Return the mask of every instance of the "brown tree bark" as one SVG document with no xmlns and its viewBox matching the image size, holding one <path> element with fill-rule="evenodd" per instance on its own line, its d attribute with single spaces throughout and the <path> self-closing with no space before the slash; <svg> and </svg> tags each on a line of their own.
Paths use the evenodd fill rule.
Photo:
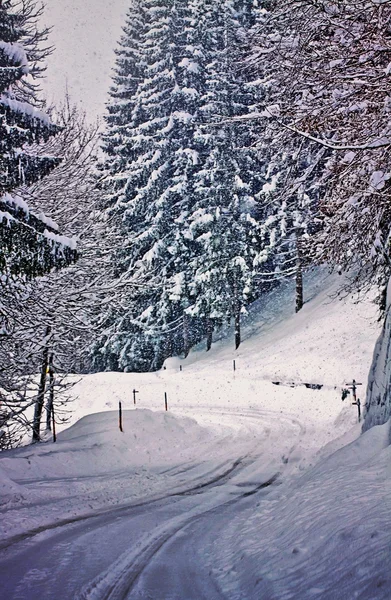
<svg viewBox="0 0 391 600">
<path fill-rule="evenodd" d="M 235 349 L 238 349 L 241 343 L 241 304 L 238 295 L 237 287 L 235 283 L 234 294 L 234 312 L 235 334 Z"/>
<path fill-rule="evenodd" d="M 206 322 L 207 332 L 207 344 L 206 351 L 208 351 L 211 349 L 213 340 L 213 335 L 214 327 L 213 320 L 209 318 L 207 318 L 207 324 Z"/>
<path fill-rule="evenodd" d="M 301 238 L 301 233 L 296 231 L 296 250 L 297 254 L 296 263 L 296 314 L 302 309 L 304 304 L 303 295 L 303 263 L 302 259 Z"/>
<path fill-rule="evenodd" d="M 49 343 L 48 339 L 51 332 L 51 326 L 47 326 L 45 334 L 46 343 L 43 351 L 41 372 L 36 403 L 35 406 L 33 424 L 33 431 L 32 442 L 40 442 L 40 429 L 46 386 L 46 378 L 48 369 L 49 353 Z"/>
<path fill-rule="evenodd" d="M 51 431 L 52 417 L 52 413 L 54 409 L 54 375 L 53 358 L 53 354 L 50 354 L 49 359 L 48 369 L 49 373 L 49 398 L 46 409 L 47 412 L 46 417 L 46 429 Z"/>
</svg>

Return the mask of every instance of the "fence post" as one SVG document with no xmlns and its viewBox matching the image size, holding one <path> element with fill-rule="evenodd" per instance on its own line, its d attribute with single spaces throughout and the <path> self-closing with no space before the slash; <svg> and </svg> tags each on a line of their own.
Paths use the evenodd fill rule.
<svg viewBox="0 0 391 600">
<path fill-rule="evenodd" d="M 165 391 L 165 410 L 168 411 L 168 403 L 167 394 Z"/>
<path fill-rule="evenodd" d="M 236 362 L 237 361 L 233 360 L 233 370 L 235 373 L 236 369 Z"/>
<path fill-rule="evenodd" d="M 135 388 L 133 391 L 134 406 L 135 404 L 136 406 L 136 394 L 139 393 Z"/>
<path fill-rule="evenodd" d="M 54 403 L 52 406 L 52 429 L 53 439 L 53 443 L 56 443 L 57 439 L 56 432 L 55 413 L 54 408 Z"/>
<path fill-rule="evenodd" d="M 123 403 L 119 402 L 119 428 L 121 432 L 123 432 L 122 417 L 122 404 Z"/>
<path fill-rule="evenodd" d="M 350 389 L 352 390 L 353 394 L 353 400 L 354 400 L 352 404 L 357 406 L 358 410 L 358 418 L 359 424 L 361 421 L 361 404 L 360 399 L 357 398 L 357 386 L 361 386 L 362 384 L 363 383 L 357 382 L 354 378 L 351 384 L 347 384 Z"/>
<path fill-rule="evenodd" d="M 358 421 L 360 424 L 361 420 L 361 403 L 360 399 L 357 399 L 355 403 L 354 401 L 352 404 L 357 406 L 358 410 Z"/>
</svg>

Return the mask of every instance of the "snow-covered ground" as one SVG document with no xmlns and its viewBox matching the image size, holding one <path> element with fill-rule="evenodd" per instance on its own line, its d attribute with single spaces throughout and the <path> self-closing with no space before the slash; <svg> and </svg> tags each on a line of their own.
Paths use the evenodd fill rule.
<svg viewBox="0 0 391 600">
<path fill-rule="evenodd" d="M 232 351 L 232 332 L 224 332 L 207 355 L 201 343 L 184 362 L 173 358 L 156 374 L 100 374 L 83 377 L 74 387 L 73 425 L 60 433 L 58 441 L 0 454 L 0 586 L 6 599 L 130 598 L 163 600 L 216 599 L 384 599 L 391 598 L 390 516 L 391 512 L 389 425 L 374 428 L 362 435 L 351 399 L 341 402 L 341 387 L 349 380 L 366 381 L 379 326 L 374 305 L 367 299 L 338 299 L 335 295 L 341 280 L 318 271 L 307 278 L 307 302 L 301 314 L 293 315 L 292 285 L 285 286 L 251 308 L 244 327 L 244 340 L 238 352 Z M 124 433 L 118 431 L 118 401 L 124 406 Z M 306 388 L 305 383 L 322 384 L 320 391 Z M 164 412 L 164 393 L 168 398 L 169 412 Z M 136 408 L 133 403 L 133 389 L 138 391 Z M 359 396 L 365 398 L 365 386 Z"/>
</svg>

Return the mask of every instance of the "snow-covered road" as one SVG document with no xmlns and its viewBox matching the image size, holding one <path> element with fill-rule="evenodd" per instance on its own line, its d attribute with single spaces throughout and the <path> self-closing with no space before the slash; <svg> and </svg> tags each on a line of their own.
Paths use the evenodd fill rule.
<svg viewBox="0 0 391 600">
<path fill-rule="evenodd" d="M 217 407 L 202 407 L 202 414 L 218 421 L 224 432 L 206 445 L 207 457 L 201 447 L 197 458 L 172 466 L 165 474 L 169 487 L 155 498 L 147 499 L 109 510 L 97 511 L 98 515 L 76 515 L 39 527 L 10 539 L 0 555 L 0 570 L 6 577 L 2 584 L 3 596 L 10 599 L 107 598 L 220 598 L 221 594 L 213 577 L 214 560 L 207 548 L 220 534 L 226 523 L 239 518 L 244 507 L 255 506 L 271 486 L 278 484 L 289 462 L 289 456 L 298 441 L 303 439 L 304 428 L 295 418 L 279 418 L 278 436 L 273 434 L 273 426 L 276 416 L 270 411 L 255 410 L 223 411 Z M 22 483 L 33 490 L 42 487 L 42 480 L 26 480 Z M 56 478 L 45 478 L 46 487 L 68 484 Z M 104 475 L 110 481 L 110 472 Z M 117 485 L 115 476 L 111 485 Z"/>
</svg>

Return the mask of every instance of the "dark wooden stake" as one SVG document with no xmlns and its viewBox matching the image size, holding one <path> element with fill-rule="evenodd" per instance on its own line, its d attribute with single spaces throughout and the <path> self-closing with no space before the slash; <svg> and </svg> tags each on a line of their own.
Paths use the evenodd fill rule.
<svg viewBox="0 0 391 600">
<path fill-rule="evenodd" d="M 358 421 L 360 424 L 361 420 L 361 403 L 360 399 L 356 399 L 358 400 L 353 404 L 356 404 L 358 409 Z"/>
<path fill-rule="evenodd" d="M 180 372 L 182 372 L 182 365 L 180 365 Z"/>
<path fill-rule="evenodd" d="M 168 411 L 168 403 L 167 394 L 165 391 L 165 410 Z"/>
<path fill-rule="evenodd" d="M 351 384 L 347 384 L 350 389 L 352 389 L 353 395 L 353 401 L 352 405 L 356 405 L 358 409 L 358 421 L 361 422 L 361 404 L 360 399 L 357 398 L 357 386 L 361 386 L 363 384 L 353 379 L 352 383 Z"/>
<path fill-rule="evenodd" d="M 134 405 L 136 405 L 136 394 L 140 393 L 135 389 L 134 388 L 133 393 Z"/>
<path fill-rule="evenodd" d="M 123 403 L 119 402 L 119 428 L 121 432 L 123 432 L 122 415 L 122 404 Z"/>
<path fill-rule="evenodd" d="M 351 389 L 352 389 L 353 394 L 354 404 L 357 403 L 357 386 L 361 386 L 363 384 L 355 381 L 354 378 L 351 384 L 345 384 Z"/>
<path fill-rule="evenodd" d="M 55 419 L 54 404 L 52 407 L 52 427 L 53 439 L 53 443 L 56 443 L 57 439 L 56 432 L 56 426 Z"/>
<path fill-rule="evenodd" d="M 236 362 L 237 361 L 233 360 L 233 370 L 235 373 L 236 369 Z"/>
<path fill-rule="evenodd" d="M 51 326 L 47 326 L 45 334 L 46 342 L 43 351 L 41 371 L 40 380 L 38 390 L 37 399 L 35 405 L 33 425 L 33 431 L 32 442 L 40 442 L 40 430 L 41 418 L 44 405 L 44 401 L 46 386 L 46 378 L 48 370 L 49 350 L 49 337 L 51 333 Z"/>
</svg>

